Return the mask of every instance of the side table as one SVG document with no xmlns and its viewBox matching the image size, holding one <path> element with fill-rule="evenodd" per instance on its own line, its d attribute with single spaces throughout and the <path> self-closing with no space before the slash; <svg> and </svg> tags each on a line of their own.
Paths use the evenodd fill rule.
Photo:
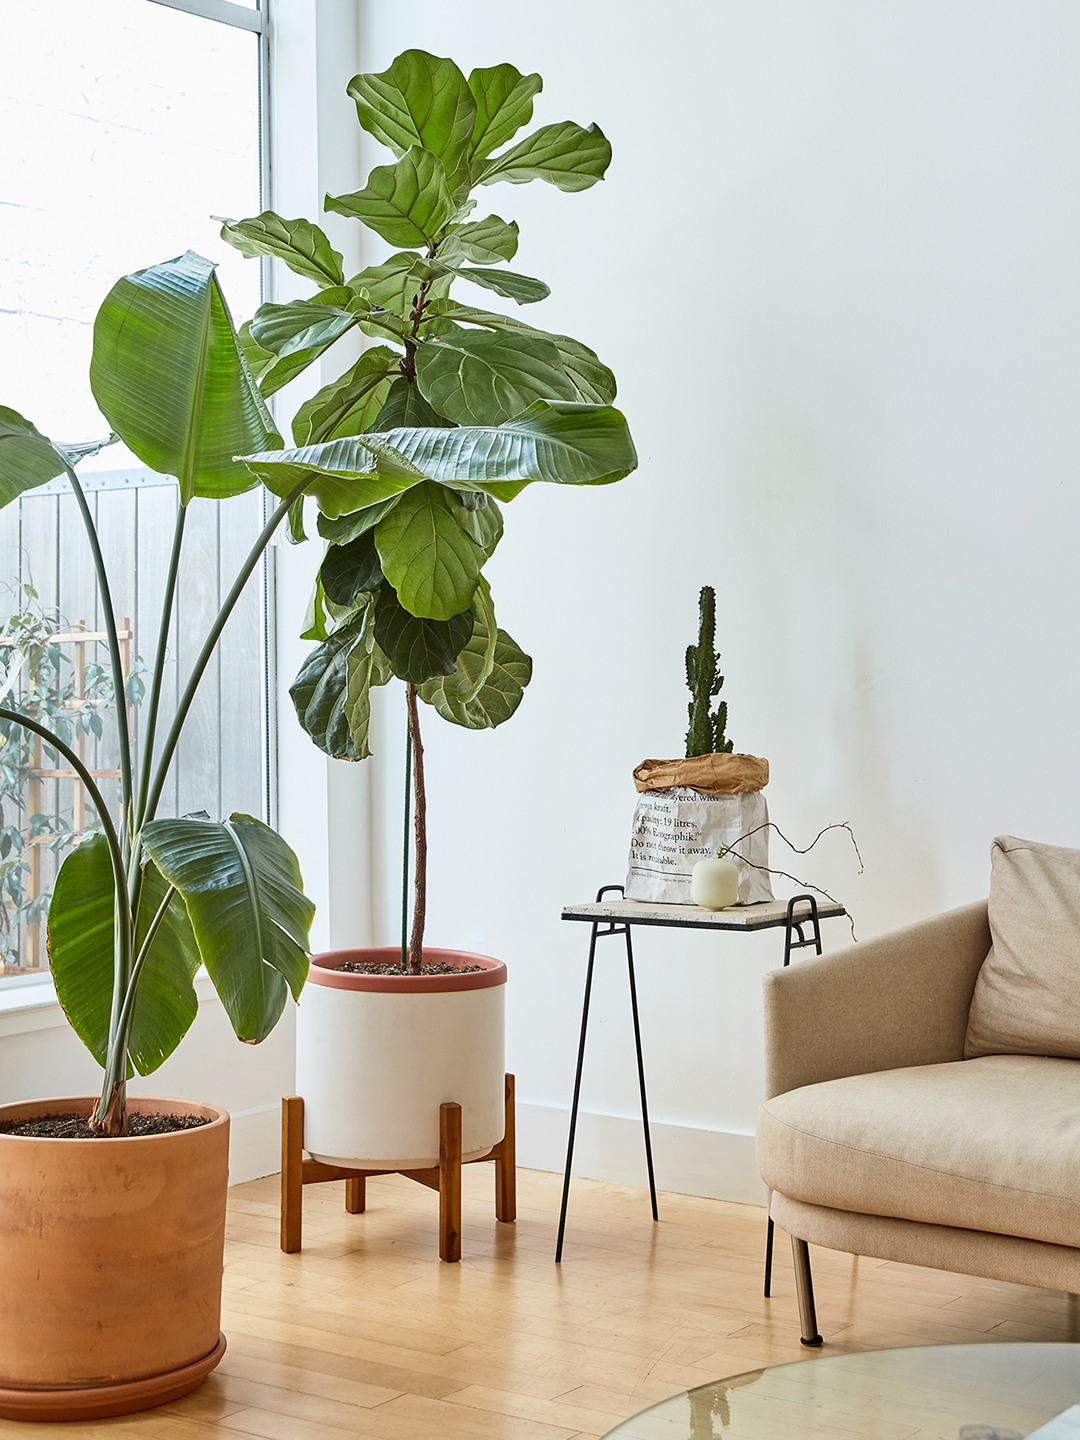
<svg viewBox="0 0 1080 1440">
<path fill-rule="evenodd" d="M 813 895 L 797 895 L 788 900 L 736 906 L 721 910 L 706 910 L 696 906 L 626 900 L 621 884 L 601 887 L 594 903 L 564 906 L 561 919 L 591 924 L 591 931 L 555 1261 L 561 1263 L 575 1140 L 597 939 L 622 935 L 625 943 L 642 1115 L 644 1142 L 653 1220 L 658 1221 L 658 1214 L 631 936 L 633 925 L 745 933 L 783 927 L 785 934 L 783 966 L 788 966 L 793 950 L 814 945 L 816 954 L 822 954 L 820 920 L 847 915 L 844 906 L 834 902 L 820 903 Z M 770 1295 L 773 1236 L 773 1221 L 768 1222 L 764 1283 L 764 1295 Z M 617 892 L 619 900 L 604 902 L 605 895 Z"/>
</svg>

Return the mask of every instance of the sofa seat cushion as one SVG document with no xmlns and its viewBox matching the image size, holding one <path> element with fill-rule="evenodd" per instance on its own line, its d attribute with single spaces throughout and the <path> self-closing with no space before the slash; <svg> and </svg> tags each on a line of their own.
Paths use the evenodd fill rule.
<svg viewBox="0 0 1080 1440">
<path fill-rule="evenodd" d="M 826 1207 L 1080 1246 L 1080 1061 L 1008 1054 L 843 1078 L 800 1088 L 772 1098 L 760 1111 L 757 1130 L 758 1166 L 765 1184 L 791 1199 Z"/>
</svg>

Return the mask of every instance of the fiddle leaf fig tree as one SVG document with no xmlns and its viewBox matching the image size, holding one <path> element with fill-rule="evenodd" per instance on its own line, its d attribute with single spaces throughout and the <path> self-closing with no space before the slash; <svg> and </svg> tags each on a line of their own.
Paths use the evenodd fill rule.
<svg viewBox="0 0 1080 1440">
<path fill-rule="evenodd" d="M 80 776 L 102 826 L 69 853 L 59 872 L 48 912 L 48 950 L 59 999 L 72 1026 L 104 1069 L 103 1089 L 90 1128 L 110 1136 L 124 1133 L 126 1080 L 155 1071 L 178 1045 L 197 1013 L 194 973 L 204 964 L 239 1039 L 256 1044 L 271 1032 L 291 993 L 296 998 L 307 974 L 307 938 L 314 907 L 304 895 L 296 858 L 276 833 L 251 816 L 157 818 L 160 796 L 193 699 L 224 625 L 275 530 L 308 481 L 293 481 L 252 547 L 198 654 L 166 729 L 161 705 L 188 505 L 195 498 L 221 501 L 254 487 L 258 482 L 235 455 L 256 450 L 269 455 L 282 442 L 256 385 L 210 262 L 191 253 L 123 278 L 110 291 L 95 320 L 90 378 L 93 395 L 114 432 L 106 442 L 69 445 L 52 441 L 14 410 L 0 408 L 0 506 L 60 475 L 66 475 L 83 520 L 96 574 L 115 694 L 123 695 L 123 673 L 109 576 L 76 465 L 103 445 L 121 439 L 146 466 L 178 480 L 179 501 L 154 663 L 149 672 L 141 753 L 136 757 L 124 704 L 117 705 L 121 811 L 117 822 L 79 755 L 39 716 L 0 707 L 0 720 L 35 733 Z M 312 243 L 313 268 L 330 260 Z M 295 226 L 288 237 L 299 245 L 309 238 Z"/>
<path fill-rule="evenodd" d="M 246 463 L 274 494 L 285 499 L 305 483 L 318 504 L 318 533 L 329 543 L 303 636 L 320 642 L 290 689 L 301 724 L 327 754 L 354 761 L 369 755 L 370 690 L 395 676 L 406 682 L 416 801 L 416 897 L 408 968 L 421 966 L 424 910 L 425 801 L 417 699 L 433 706 L 444 719 L 470 729 L 494 728 L 512 716 L 531 677 L 531 660 L 498 624 L 484 569 L 504 530 L 501 508 L 534 481 L 570 486 L 609 484 L 630 473 L 638 463 L 626 421 L 615 407 L 615 376 L 585 344 L 505 314 L 462 303 L 451 292 L 460 282 L 524 306 L 542 301 L 550 292 L 541 280 L 504 268 L 518 250 L 518 225 L 494 213 L 473 215 L 487 186 L 543 181 L 569 193 L 587 189 L 605 176 L 612 150 L 600 128 L 562 121 L 514 138 L 529 123 L 542 80 L 505 63 L 464 74 L 453 61 L 410 49 L 379 74 L 358 75 L 348 86 L 361 127 L 393 153 L 355 193 L 325 197 L 325 210 L 357 221 L 393 251 L 346 280 L 339 255 L 319 226 L 269 213 L 223 224 L 222 236 L 248 256 L 273 256 L 318 287 L 309 298 L 261 306 L 241 337 L 263 395 L 271 395 L 346 335 L 358 333 L 374 342 L 340 376 L 299 407 L 293 422 L 294 449 L 248 453 Z M 302 536 L 300 515 L 293 510 L 292 537 Z"/>
</svg>

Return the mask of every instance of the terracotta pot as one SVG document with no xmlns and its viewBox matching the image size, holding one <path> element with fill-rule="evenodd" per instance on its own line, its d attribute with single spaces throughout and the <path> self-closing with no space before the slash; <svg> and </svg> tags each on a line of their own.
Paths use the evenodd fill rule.
<svg viewBox="0 0 1080 1440">
<path fill-rule="evenodd" d="M 313 956 L 297 1015 L 297 1093 L 304 1098 L 304 1147 L 313 1158 L 346 1167 L 394 1170 L 427 1168 L 439 1162 L 439 1105 L 456 1100 L 462 1107 L 462 1161 L 478 1158 L 502 1139 L 504 1128 L 504 998 L 507 969 L 501 961 L 467 952 L 424 948 L 425 964 L 478 965 L 481 970 L 444 976 L 366 975 L 344 972 L 337 967 L 349 961 L 399 964 L 400 947 L 331 951 Z"/>
<path fill-rule="evenodd" d="M 90 1141 L 0 1135 L 0 1417 L 21 1420 L 70 1420 L 122 1414 L 160 1404 L 193 1390 L 219 1361 L 226 1345 L 219 1329 L 228 1162 L 229 1115 L 218 1107 L 158 1097 L 131 1097 L 129 1111 L 200 1115 L 211 1123 L 171 1134 Z M 63 1113 L 90 1114 L 95 1096 L 1 1105 L 0 1122 Z"/>
</svg>

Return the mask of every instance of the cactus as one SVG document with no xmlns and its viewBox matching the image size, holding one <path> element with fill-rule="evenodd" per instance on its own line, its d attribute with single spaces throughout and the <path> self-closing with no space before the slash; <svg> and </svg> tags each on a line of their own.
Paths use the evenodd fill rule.
<svg viewBox="0 0 1080 1440">
<path fill-rule="evenodd" d="M 698 643 L 686 648 L 687 684 L 692 696 L 688 709 L 690 724 L 686 739 L 686 754 L 687 758 L 712 753 L 730 753 L 733 749 L 733 742 L 725 738 L 727 715 L 727 702 L 720 702 L 714 713 L 710 714 L 710 702 L 719 692 L 725 680 L 719 669 L 719 655 L 714 651 L 715 629 L 715 593 L 711 585 L 701 588 L 699 600 L 700 621 Z"/>
</svg>

